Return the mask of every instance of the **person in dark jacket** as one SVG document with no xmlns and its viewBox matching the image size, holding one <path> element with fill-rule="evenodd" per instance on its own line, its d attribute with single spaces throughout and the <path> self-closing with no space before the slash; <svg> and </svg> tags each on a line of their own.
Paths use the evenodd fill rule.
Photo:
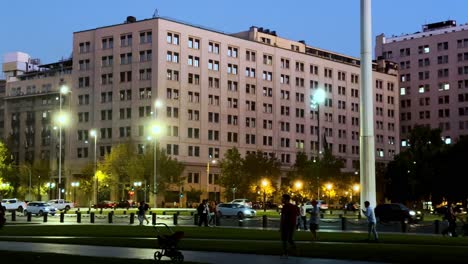
<svg viewBox="0 0 468 264">
<path fill-rule="evenodd" d="M 293 237 L 296 226 L 297 217 L 299 216 L 299 212 L 298 207 L 290 203 L 290 196 L 287 194 L 283 194 L 282 198 L 283 206 L 281 210 L 280 230 L 281 234 L 281 238 L 283 247 L 283 251 L 282 256 L 287 257 L 288 253 L 288 243 L 294 250 L 296 247 L 295 243 Z"/>
</svg>

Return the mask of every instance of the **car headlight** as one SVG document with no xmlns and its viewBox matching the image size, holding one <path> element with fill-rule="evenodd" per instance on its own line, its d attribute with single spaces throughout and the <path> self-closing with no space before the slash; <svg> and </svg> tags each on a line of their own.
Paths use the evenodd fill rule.
<svg viewBox="0 0 468 264">
<path fill-rule="evenodd" d="M 417 211 L 417 214 L 420 215 L 422 214 L 421 211 Z"/>
<path fill-rule="evenodd" d="M 414 211 L 409 211 L 409 213 L 411 216 L 415 216 L 416 214 L 416 212 Z"/>
</svg>

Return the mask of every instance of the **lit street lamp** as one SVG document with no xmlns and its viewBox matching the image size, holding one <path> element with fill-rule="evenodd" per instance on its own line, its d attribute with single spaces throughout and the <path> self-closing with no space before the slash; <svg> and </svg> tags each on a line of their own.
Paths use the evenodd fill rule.
<svg viewBox="0 0 468 264">
<path fill-rule="evenodd" d="M 138 190 L 136 189 L 137 187 L 141 187 L 142 186 L 142 182 L 140 181 L 138 182 L 134 182 L 133 185 L 135 187 L 135 201 L 139 202 L 138 201 Z M 146 196 L 145 194 L 144 200 L 146 203 Z"/>
<path fill-rule="evenodd" d="M 351 202 L 353 199 L 353 194 L 355 191 L 358 195 L 359 194 L 360 186 L 359 184 L 354 184 L 352 188 L 351 195 Z"/>
<path fill-rule="evenodd" d="M 317 109 L 317 140 L 318 146 L 317 155 L 317 159 L 320 159 L 321 149 L 320 139 L 321 139 L 320 118 L 320 104 L 324 103 L 326 98 L 326 94 L 324 90 L 322 89 L 317 89 L 314 94 L 310 96 L 310 105 L 311 109 Z M 317 199 L 321 198 L 320 197 L 320 188 L 319 173 L 319 169 L 317 169 Z M 315 158 L 314 157 L 314 162 L 316 162 Z"/>
<path fill-rule="evenodd" d="M 329 206 L 330 207 L 331 191 L 333 187 L 334 186 L 330 183 L 328 183 L 327 182 L 326 187 L 328 194 L 328 199 L 327 203 Z"/>
<path fill-rule="evenodd" d="M 261 183 L 263 191 L 263 202 L 264 212 L 266 212 L 266 189 L 269 184 L 269 183 L 267 179 L 263 179 Z"/>
<path fill-rule="evenodd" d="M 93 180 L 94 189 L 93 187 L 94 195 L 93 193 L 94 204 L 97 204 L 98 200 L 98 179 L 96 174 L 97 170 L 97 132 L 95 129 L 91 129 L 93 130 L 90 130 L 90 136 L 94 138 L 94 182 Z"/>
<path fill-rule="evenodd" d="M 58 185 L 58 199 L 61 199 L 62 187 L 61 189 L 62 167 L 61 169 L 62 161 L 62 128 L 66 123 L 68 121 L 68 117 L 66 113 L 60 111 L 58 115 L 56 117 L 56 123 L 58 124 L 59 130 L 59 155 L 58 174 L 58 180 L 59 178 Z"/>
<path fill-rule="evenodd" d="M 209 199 L 209 185 L 210 169 L 210 163 L 214 165 L 218 162 L 216 160 L 212 158 L 212 155 L 209 155 L 209 159 L 207 163 L 207 170 L 206 168 L 207 172 L 207 199 Z M 215 195 L 216 197 L 216 194 Z"/>
<path fill-rule="evenodd" d="M 152 129 L 151 131 L 154 137 L 154 142 L 153 149 L 154 153 L 153 154 L 154 158 L 154 162 L 153 167 L 154 167 L 153 178 L 153 192 L 154 208 L 157 208 L 157 137 L 162 131 L 162 127 L 159 125 L 155 123 L 154 125 L 153 123 Z M 152 138 L 148 136 L 148 140 L 152 140 Z"/>
<path fill-rule="evenodd" d="M 76 203 L 76 188 L 80 186 L 80 183 L 78 182 L 71 182 L 71 186 L 72 186 L 74 190 L 74 194 L 73 198 L 74 196 L 73 202 Z"/>
</svg>

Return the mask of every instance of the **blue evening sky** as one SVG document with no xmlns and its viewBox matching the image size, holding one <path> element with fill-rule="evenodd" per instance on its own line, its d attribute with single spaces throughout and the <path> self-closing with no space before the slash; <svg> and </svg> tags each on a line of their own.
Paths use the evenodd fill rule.
<svg viewBox="0 0 468 264">
<path fill-rule="evenodd" d="M 40 58 L 42 63 L 53 62 L 71 56 L 73 32 L 93 28 L 122 23 L 128 15 L 133 15 L 138 19 L 151 18 L 157 8 L 160 16 L 172 18 L 229 33 L 244 31 L 253 25 L 276 30 L 279 36 L 295 40 L 304 40 L 310 45 L 324 49 L 356 57 L 360 56 L 359 8 L 360 0 L 291 0 L 287 1 L 275 0 L 72 0 L 36 0 L 8 1 L 4 0 L 0 8 L 0 61 L 3 62 L 3 55 L 8 52 L 21 51 L 28 53 L 34 58 Z M 468 22 L 468 1 L 464 0 L 372 0 L 373 22 L 373 39 L 377 34 L 384 33 L 388 36 L 420 31 L 422 24 L 454 19 L 459 24 Z"/>
</svg>

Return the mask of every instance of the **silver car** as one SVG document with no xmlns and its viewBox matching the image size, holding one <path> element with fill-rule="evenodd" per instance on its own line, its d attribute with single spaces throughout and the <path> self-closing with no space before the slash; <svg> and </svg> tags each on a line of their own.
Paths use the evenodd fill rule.
<svg viewBox="0 0 468 264">
<path fill-rule="evenodd" d="M 27 215 L 29 213 L 34 214 L 38 216 L 42 216 L 45 213 L 49 214 L 53 216 L 54 216 L 56 212 L 56 208 L 52 206 L 52 205 L 45 202 L 37 201 L 33 202 L 29 202 L 27 205 L 26 209 L 23 211 L 24 215 Z"/>
<path fill-rule="evenodd" d="M 217 205 L 217 210 L 218 214 L 220 217 L 225 216 L 236 216 L 241 219 L 245 217 L 252 217 L 256 216 L 256 211 L 246 206 L 240 204 L 232 203 L 221 203 Z"/>
</svg>

